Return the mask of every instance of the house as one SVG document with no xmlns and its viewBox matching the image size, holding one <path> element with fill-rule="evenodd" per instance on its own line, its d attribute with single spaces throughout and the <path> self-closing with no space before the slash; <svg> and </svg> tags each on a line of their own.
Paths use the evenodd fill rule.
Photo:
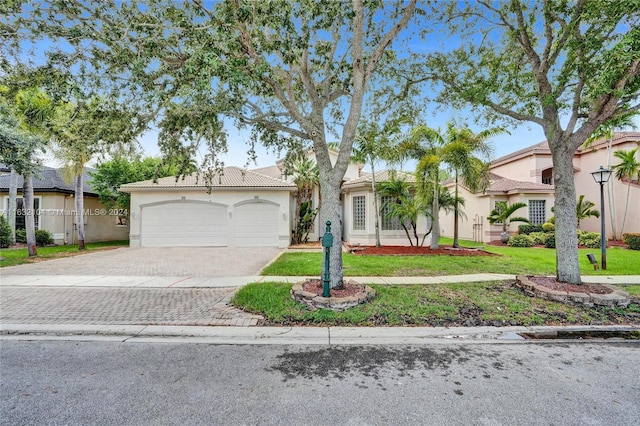
<svg viewBox="0 0 640 426">
<path fill-rule="evenodd" d="M 285 248 L 289 245 L 294 224 L 296 186 L 292 181 L 292 177 L 284 175 L 283 162 L 279 161 L 276 165 L 248 171 L 237 167 L 225 167 L 222 174 L 216 174 L 208 186 L 202 174 L 188 176 L 178 179 L 170 177 L 122 185 L 120 190 L 131 194 L 130 243 L 131 247 L 168 246 L 273 246 Z M 370 174 L 362 174 L 362 165 L 351 163 L 345 175 L 341 193 L 343 237 L 347 243 L 371 245 L 375 243 L 375 220 Z M 381 236 L 384 244 L 408 245 L 409 241 L 399 224 L 383 219 Z M 317 219 L 309 236 L 309 241 L 317 241 L 324 232 L 324 227 Z M 313 203 L 316 207 L 320 201 L 317 187 L 313 195 Z M 376 175 L 379 182 L 388 178 L 388 172 L 381 172 Z M 337 160 L 337 152 L 330 152 L 332 162 Z"/>
<path fill-rule="evenodd" d="M 501 157 L 492 162 L 490 166 L 490 184 L 486 191 L 479 193 L 472 193 L 459 184 L 460 196 L 465 199 L 464 212 L 468 218 L 459 221 L 459 238 L 485 242 L 499 239 L 502 228 L 500 224 L 490 225 L 487 217 L 497 201 L 505 201 L 509 204 L 522 201 L 528 206 L 517 211 L 514 215 L 528 218 L 533 224 L 543 224 L 553 215 L 551 209 L 554 205 L 555 195 L 553 184 L 553 164 L 549 144 L 545 141 Z M 592 201 L 600 212 L 600 187 L 594 180 L 591 172 L 596 171 L 600 165 L 616 165 L 619 161 L 612 154 L 618 150 L 629 150 L 640 146 L 640 132 L 621 132 L 614 135 L 610 142 L 603 139 L 597 141 L 587 148 L 579 148 L 573 159 L 574 177 L 577 197 L 584 194 L 586 200 Z M 637 178 L 630 181 L 618 181 L 613 174 L 605 188 L 605 206 L 608 206 L 609 193 L 613 198 L 615 219 L 618 235 L 623 219 L 628 188 L 630 189 L 629 204 L 624 232 L 640 232 L 640 222 L 638 214 L 640 210 L 640 184 Z M 445 214 L 441 213 L 441 236 L 453 236 L 453 214 Z M 600 233 L 600 218 L 588 218 L 581 221 L 580 229 Z M 613 235 L 609 207 L 605 208 L 606 233 L 609 238 Z M 455 183 L 451 178 L 443 184 L 453 192 Z M 513 234 L 521 223 L 510 224 L 509 232 Z"/>
<path fill-rule="evenodd" d="M 60 169 L 48 167 L 43 167 L 33 175 L 35 222 L 36 229 L 44 229 L 50 231 L 56 244 L 77 244 L 77 239 L 74 190 L 75 184 L 64 180 Z M 84 204 L 85 242 L 111 241 L 128 239 L 129 227 L 126 221 L 118 212 L 111 212 L 98 200 L 98 195 L 91 186 L 90 170 L 85 169 L 84 180 Z M 5 168 L 0 176 L 0 200 L 4 216 L 8 215 L 8 198 L 10 179 L 9 171 Z M 24 229 L 25 225 L 22 192 L 23 178 L 18 176 L 18 192 L 16 214 L 16 229 Z"/>
</svg>

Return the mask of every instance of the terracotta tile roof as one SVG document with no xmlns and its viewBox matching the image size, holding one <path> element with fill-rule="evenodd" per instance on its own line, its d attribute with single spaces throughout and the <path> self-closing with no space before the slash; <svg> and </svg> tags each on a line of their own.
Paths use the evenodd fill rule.
<svg viewBox="0 0 640 426">
<path fill-rule="evenodd" d="M 371 174 L 365 172 L 361 177 L 348 181 L 343 184 L 343 188 L 362 186 L 365 184 L 370 184 L 372 181 Z M 386 182 L 391 180 L 393 171 L 389 170 L 384 170 L 379 172 L 375 173 L 375 177 L 376 183 L 381 182 Z M 415 183 L 416 180 L 414 175 L 412 174 L 401 171 L 395 171 L 396 178 L 404 180 L 408 182 Z"/>
<path fill-rule="evenodd" d="M 491 182 L 491 185 L 487 188 L 486 192 L 498 192 L 502 193 L 535 191 L 554 192 L 555 190 L 553 185 L 531 182 L 513 180 L 504 178 L 499 179 Z"/>
<path fill-rule="evenodd" d="M 498 158 L 491 162 L 491 165 L 494 166 L 498 164 L 507 163 L 512 159 L 528 155 L 539 154 L 550 154 L 549 146 L 547 141 L 544 141 L 530 146 Z M 622 143 L 635 140 L 636 141 L 640 141 L 640 132 L 616 132 L 612 139 L 612 145 L 616 145 Z M 581 147 L 576 151 L 577 155 L 608 144 L 606 139 L 600 139 L 591 144 L 589 148 L 585 149 Z"/>
<path fill-rule="evenodd" d="M 55 192 L 69 194 L 75 193 L 75 185 L 74 181 L 67 182 L 63 177 L 62 170 L 44 166 L 33 174 L 33 187 L 35 192 Z M 91 172 L 95 172 L 95 169 L 89 168 L 85 168 L 84 175 L 83 190 L 86 195 L 98 195 L 91 185 Z M 0 175 L 0 192 L 8 192 L 10 181 L 10 174 Z M 18 190 L 21 191 L 23 184 L 23 180 L 22 176 L 18 176 Z"/>
<path fill-rule="evenodd" d="M 213 189 L 218 188 L 280 188 L 290 190 L 295 189 L 296 185 L 283 180 L 233 166 L 223 168 L 223 174 L 215 174 L 211 183 Z M 178 178 L 170 177 L 161 178 L 154 182 L 151 180 L 136 182 L 123 185 L 119 188 L 124 191 L 135 189 L 168 188 L 206 188 L 207 184 L 203 173 L 199 173 Z"/>
<path fill-rule="evenodd" d="M 282 171 L 278 166 L 274 165 L 273 166 L 269 166 L 250 170 L 251 172 L 260 174 L 262 175 L 269 176 L 274 178 L 281 179 L 282 175 Z"/>
</svg>

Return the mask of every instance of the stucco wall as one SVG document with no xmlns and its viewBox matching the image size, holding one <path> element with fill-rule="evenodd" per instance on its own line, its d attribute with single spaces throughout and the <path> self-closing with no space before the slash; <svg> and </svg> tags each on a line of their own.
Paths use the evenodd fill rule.
<svg viewBox="0 0 640 426">
<path fill-rule="evenodd" d="M 47 230 L 52 233 L 55 244 L 74 244 L 78 242 L 76 229 L 75 200 L 73 195 L 58 193 L 43 193 L 35 192 L 34 197 L 40 200 L 39 223 L 38 228 Z M 117 226 L 116 217 L 108 214 L 110 213 L 99 201 L 96 197 L 85 196 L 84 200 L 85 220 L 85 242 L 92 242 L 125 240 L 129 238 L 129 226 Z M 2 195 L 2 207 L 7 206 L 8 195 Z M 17 197 L 22 197 L 20 191 Z"/>
<path fill-rule="evenodd" d="M 345 241 L 350 244 L 355 245 L 366 245 L 371 246 L 376 244 L 375 231 L 375 214 L 373 194 L 370 190 L 362 189 L 351 190 L 345 193 L 344 198 L 344 227 Z M 392 245 L 407 246 L 412 245 L 406 235 L 405 230 L 381 230 L 380 235 L 381 245 Z M 366 216 L 364 230 L 353 230 L 353 198 L 357 196 L 365 196 Z M 427 229 L 427 220 L 425 216 L 418 218 L 417 227 L 421 241 Z M 425 246 L 430 244 L 430 235 L 424 241 Z M 382 206 L 378 205 L 379 209 Z"/>
<path fill-rule="evenodd" d="M 227 240 L 229 246 L 242 246 L 244 242 L 236 240 L 233 232 L 234 228 L 235 209 L 234 205 L 243 202 L 255 200 L 262 200 L 276 203 L 279 207 L 278 222 L 278 247 L 288 247 L 290 240 L 290 232 L 292 224 L 289 198 L 290 200 L 290 191 L 267 191 L 253 190 L 217 191 L 207 194 L 205 189 L 185 189 L 181 188 L 177 190 L 162 190 L 132 191 L 131 196 L 130 235 L 130 247 L 139 247 L 140 243 L 142 206 L 148 204 L 181 199 L 217 203 L 227 207 L 229 220 L 228 224 L 229 232 Z"/>
</svg>

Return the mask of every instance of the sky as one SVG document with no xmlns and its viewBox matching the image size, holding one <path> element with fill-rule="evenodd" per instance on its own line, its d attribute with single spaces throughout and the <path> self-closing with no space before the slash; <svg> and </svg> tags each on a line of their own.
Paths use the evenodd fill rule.
<svg viewBox="0 0 640 426">
<path fill-rule="evenodd" d="M 495 152 L 494 159 L 521 149 L 544 141 L 545 137 L 541 127 L 533 123 L 524 123 L 516 127 L 505 127 L 510 133 L 491 138 Z M 250 130 L 239 130 L 233 127 L 227 119 L 228 153 L 220 156 L 225 165 L 246 166 L 248 157 L 247 153 L 250 136 Z M 459 122 L 467 122 L 471 112 L 450 110 L 433 115 L 425 118 L 425 124 L 433 128 L 444 128 L 450 119 L 455 118 Z M 159 156 L 160 154 L 157 142 L 158 134 L 157 130 L 150 130 L 138 139 L 143 149 L 143 154 L 147 156 Z M 249 164 L 249 169 L 274 165 L 276 161 L 283 156 L 268 150 L 261 146 L 256 146 L 257 162 Z M 51 166 L 60 166 L 50 155 L 44 158 L 44 164 Z M 46 41 L 39 43 L 35 50 L 46 50 L 49 46 Z M 412 43 L 410 48 L 414 49 L 418 48 L 425 49 L 424 43 Z M 477 132 L 483 128 L 469 123 L 470 128 Z M 404 169 L 410 171 L 411 164 L 405 164 Z M 95 165 L 97 159 L 93 160 L 89 165 Z M 640 117 L 636 121 L 640 128 Z M 196 160 L 203 160 L 201 156 Z"/>
</svg>

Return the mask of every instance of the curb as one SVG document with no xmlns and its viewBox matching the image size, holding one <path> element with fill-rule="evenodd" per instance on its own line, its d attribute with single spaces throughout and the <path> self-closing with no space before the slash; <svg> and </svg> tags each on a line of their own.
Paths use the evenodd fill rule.
<svg viewBox="0 0 640 426">
<path fill-rule="evenodd" d="M 414 345 L 459 343 L 470 344 L 577 343 L 612 342 L 640 345 L 640 340 L 625 340 L 621 338 L 571 339 L 562 339 L 552 338 L 562 332 L 640 332 L 640 326 L 570 326 L 564 327 L 544 326 L 526 327 L 522 326 L 510 327 L 419 327 L 388 327 L 384 328 L 346 327 L 213 327 L 187 326 L 81 325 L 17 324 L 1 324 L 0 329 L 0 340 L 5 341 L 11 340 L 34 341 L 50 340 L 67 341 L 114 341 L 138 343 L 152 343 L 171 342 L 237 345 Z M 521 334 L 536 334 L 548 337 L 544 339 L 526 339 Z"/>
</svg>

